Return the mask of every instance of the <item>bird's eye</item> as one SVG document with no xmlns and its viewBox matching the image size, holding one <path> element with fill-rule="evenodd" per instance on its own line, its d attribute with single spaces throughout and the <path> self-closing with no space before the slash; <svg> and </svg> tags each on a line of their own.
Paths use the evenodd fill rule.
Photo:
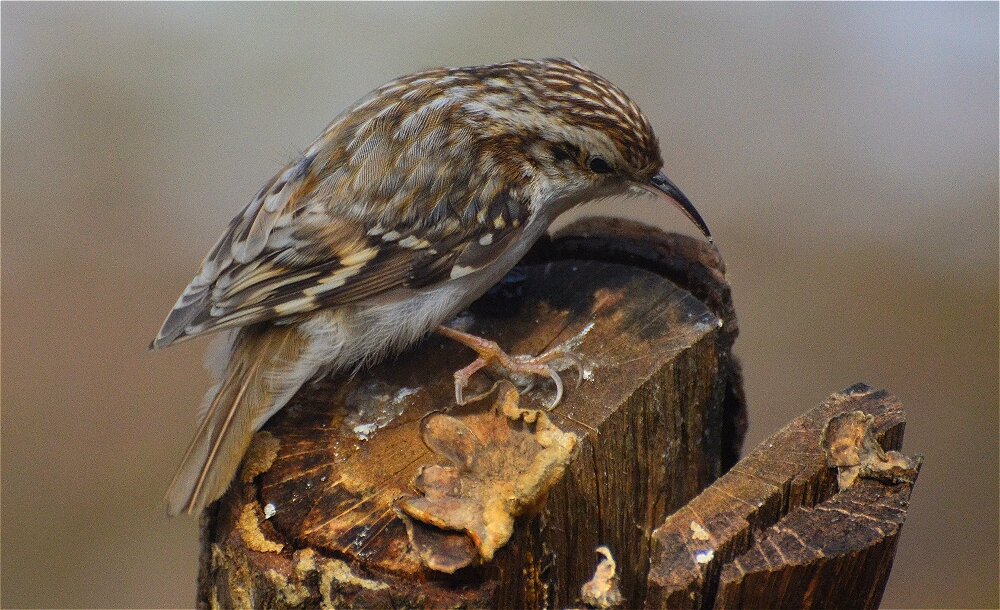
<svg viewBox="0 0 1000 610">
<path fill-rule="evenodd" d="M 600 157 L 594 156 L 589 161 L 589 166 L 590 170 L 596 173 L 603 174 L 611 173 L 613 169 L 607 161 Z"/>
</svg>

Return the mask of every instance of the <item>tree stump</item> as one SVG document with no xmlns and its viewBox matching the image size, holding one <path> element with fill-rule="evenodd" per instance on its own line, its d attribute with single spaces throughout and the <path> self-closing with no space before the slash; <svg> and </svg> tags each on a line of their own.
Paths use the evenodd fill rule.
<svg viewBox="0 0 1000 610">
<path fill-rule="evenodd" d="M 373 606 L 378 607 L 565 607 L 579 603 L 580 588 L 594 573 L 597 546 L 608 547 L 617 587 L 627 606 L 643 604 L 654 529 L 731 465 L 738 453 L 746 418 L 739 369 L 730 349 L 738 331 L 720 257 L 709 244 L 624 221 L 590 218 L 540 243 L 517 269 L 456 323 L 473 332 L 494 339 L 510 353 L 537 353 L 568 340 L 588 364 L 585 379 L 576 387 L 569 375 L 564 401 L 551 412 L 538 411 L 554 392 L 551 383 L 541 383 L 519 398 L 506 384 L 482 400 L 456 407 L 451 374 L 472 360 L 472 352 L 435 336 L 396 358 L 358 374 L 324 379 L 304 389 L 257 434 L 236 483 L 204 514 L 198 604 L 203 607 Z"/>
<path fill-rule="evenodd" d="M 198 599 L 199 607 L 290 607 L 711 608 L 877 607 L 884 588 L 920 462 L 899 454 L 905 420 L 900 404 L 888 393 L 854 385 L 788 425 L 737 463 L 747 419 L 740 367 L 730 351 L 738 329 L 721 259 L 709 244 L 624 221 L 589 218 L 539 243 L 514 272 L 455 323 L 496 341 L 510 353 L 538 353 L 565 342 L 589 363 L 581 385 L 569 384 L 563 402 L 550 413 L 542 409 L 554 388 L 542 382 L 522 396 L 504 381 L 481 399 L 461 407 L 455 405 L 452 374 L 474 356 L 463 348 L 434 336 L 393 360 L 354 375 L 325 379 L 306 387 L 256 435 L 236 482 L 203 516 Z M 483 377 L 479 390 L 495 385 Z"/>
</svg>

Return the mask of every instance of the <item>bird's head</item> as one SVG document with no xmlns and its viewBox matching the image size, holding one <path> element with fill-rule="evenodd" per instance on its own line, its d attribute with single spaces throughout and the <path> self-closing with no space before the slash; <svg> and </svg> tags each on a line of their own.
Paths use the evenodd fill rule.
<svg viewBox="0 0 1000 610">
<path fill-rule="evenodd" d="M 539 198 L 563 209 L 590 200 L 631 191 L 651 194 L 676 206 L 711 240 L 710 232 L 701 216 L 688 199 L 666 176 L 658 142 L 648 118 L 628 96 L 608 80 L 572 61 L 560 59 L 524 60 L 480 68 L 475 93 L 464 105 L 470 127 L 484 134 L 486 147 L 498 151 L 493 162 L 505 165 L 510 173 L 527 177 L 538 191 L 548 191 L 549 196 Z"/>
</svg>

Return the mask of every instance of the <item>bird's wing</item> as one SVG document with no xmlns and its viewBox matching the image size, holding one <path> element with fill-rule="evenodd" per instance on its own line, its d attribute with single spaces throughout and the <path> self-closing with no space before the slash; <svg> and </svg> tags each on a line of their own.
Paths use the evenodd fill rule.
<svg viewBox="0 0 1000 610">
<path fill-rule="evenodd" d="M 200 271 L 181 295 L 151 346 L 153 350 L 212 331 L 298 315 L 320 308 L 358 302 L 402 287 L 418 289 L 477 271 L 501 256 L 523 230 L 528 206 L 498 196 L 485 212 L 463 223 L 460 215 L 439 217 L 435 222 L 401 222 L 393 226 L 374 225 L 362 214 L 344 212 L 364 207 L 332 206 L 320 196 L 323 190 L 310 185 L 306 175 L 293 165 L 279 174 L 232 223 L 204 260 Z"/>
</svg>

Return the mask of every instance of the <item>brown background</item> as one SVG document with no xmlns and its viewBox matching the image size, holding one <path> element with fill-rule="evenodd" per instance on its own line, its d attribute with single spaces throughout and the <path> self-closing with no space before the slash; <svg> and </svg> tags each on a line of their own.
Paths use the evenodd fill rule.
<svg viewBox="0 0 1000 610">
<path fill-rule="evenodd" d="M 193 429 L 194 412 L 208 381 L 200 366 L 204 340 L 150 355 L 144 348 L 216 235 L 268 176 L 311 140 L 344 105 L 391 77 L 429 66 L 486 63 L 522 56 L 574 56 L 622 86 L 648 112 L 661 139 L 668 170 L 706 217 L 728 262 L 743 333 L 736 345 L 746 364 L 753 444 L 827 395 L 860 380 L 897 392 L 909 411 L 906 449 L 927 456 L 885 600 L 887 606 L 997 606 L 998 350 L 997 4 L 826 4 L 290 5 L 2 4 L 2 244 L 3 248 L 2 597 L 3 606 L 178 606 L 192 603 L 197 523 L 164 517 L 159 500 Z M 587 211 L 632 215 L 675 230 L 691 230 L 679 213 L 644 202 L 613 202 Z"/>
</svg>

